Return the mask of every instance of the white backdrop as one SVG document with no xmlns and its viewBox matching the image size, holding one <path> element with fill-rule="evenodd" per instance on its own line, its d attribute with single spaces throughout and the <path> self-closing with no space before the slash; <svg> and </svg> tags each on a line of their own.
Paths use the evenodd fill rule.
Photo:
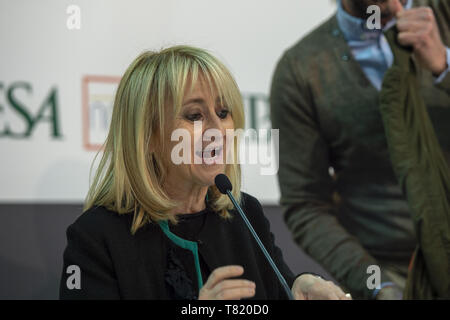
<svg viewBox="0 0 450 320">
<path fill-rule="evenodd" d="M 135 57 L 144 50 L 154 50 L 177 44 L 188 44 L 208 49 L 223 61 L 233 73 L 244 97 L 262 97 L 257 104 L 261 127 L 268 127 L 267 117 L 268 107 L 264 100 L 268 95 L 272 73 L 282 52 L 330 16 L 336 8 L 334 0 L 271 0 L 146 0 L 109 1 L 103 0 L 68 1 L 62 0 L 0 0 L 0 39 L 1 43 L 0 76 L 0 202 L 43 202 L 82 202 L 88 189 L 90 165 L 95 155 L 94 146 L 102 138 L 116 81 Z M 243 166 L 243 189 L 267 204 L 278 203 L 279 190 L 276 176 L 260 176 L 258 165 Z M 81 29 L 68 30 L 66 22 L 70 15 L 66 11 L 69 5 L 77 5 L 80 9 Z"/>
</svg>

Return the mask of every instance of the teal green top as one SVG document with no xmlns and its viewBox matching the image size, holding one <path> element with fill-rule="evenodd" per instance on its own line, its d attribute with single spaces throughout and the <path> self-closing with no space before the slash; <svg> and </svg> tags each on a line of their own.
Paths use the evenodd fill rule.
<svg viewBox="0 0 450 320">
<path fill-rule="evenodd" d="M 160 221 L 159 225 L 167 237 L 175 244 L 180 247 L 184 249 L 190 250 L 194 256 L 195 266 L 198 282 L 198 289 L 202 288 L 203 283 L 200 266 L 198 250 L 198 246 L 196 242 L 191 241 L 183 239 L 171 232 L 168 225 L 168 221 Z"/>
<path fill-rule="evenodd" d="M 197 274 L 198 286 L 200 290 L 203 286 L 203 281 L 201 272 L 200 265 L 198 250 L 198 246 L 196 242 L 190 241 L 179 237 L 170 231 L 167 219 L 166 221 L 159 222 L 159 225 L 167 237 L 175 244 L 180 247 L 191 251 L 194 257 L 196 274 Z M 205 198 L 205 202 L 209 201 L 208 200 L 208 192 Z"/>
</svg>

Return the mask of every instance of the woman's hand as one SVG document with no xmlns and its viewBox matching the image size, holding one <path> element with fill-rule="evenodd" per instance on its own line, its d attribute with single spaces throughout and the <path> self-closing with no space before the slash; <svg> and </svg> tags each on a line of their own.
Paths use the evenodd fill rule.
<svg viewBox="0 0 450 320">
<path fill-rule="evenodd" d="M 292 292 L 296 300 L 351 300 L 351 297 L 348 293 L 347 295 L 337 286 L 333 282 L 325 280 L 319 277 L 309 274 L 303 274 L 295 280 L 292 288 Z"/>
<path fill-rule="evenodd" d="M 234 300 L 244 298 L 249 298 L 255 296 L 255 284 L 254 282 L 242 279 L 227 279 L 242 275 L 244 271 L 243 267 L 239 266 L 224 266 L 216 269 L 212 272 L 207 281 L 201 289 L 199 293 L 199 300 Z"/>
</svg>

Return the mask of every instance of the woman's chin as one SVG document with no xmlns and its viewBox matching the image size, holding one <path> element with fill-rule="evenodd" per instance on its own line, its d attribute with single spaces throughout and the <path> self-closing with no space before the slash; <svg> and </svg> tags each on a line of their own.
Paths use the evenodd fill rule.
<svg viewBox="0 0 450 320">
<path fill-rule="evenodd" d="M 197 179 L 201 181 L 203 185 L 204 184 L 210 186 L 215 184 L 215 178 L 217 175 L 225 172 L 225 165 L 223 164 L 214 164 L 206 165 L 208 164 L 203 164 L 196 168 L 196 173 Z"/>
</svg>

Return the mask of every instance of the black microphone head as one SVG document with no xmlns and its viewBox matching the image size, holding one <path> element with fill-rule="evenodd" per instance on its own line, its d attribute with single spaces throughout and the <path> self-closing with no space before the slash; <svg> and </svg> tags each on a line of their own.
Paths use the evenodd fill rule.
<svg viewBox="0 0 450 320">
<path fill-rule="evenodd" d="M 231 191 L 232 189 L 232 185 L 230 181 L 226 175 L 224 174 L 218 174 L 215 178 L 215 184 L 219 191 L 223 194 L 227 194 L 227 191 Z"/>
</svg>

